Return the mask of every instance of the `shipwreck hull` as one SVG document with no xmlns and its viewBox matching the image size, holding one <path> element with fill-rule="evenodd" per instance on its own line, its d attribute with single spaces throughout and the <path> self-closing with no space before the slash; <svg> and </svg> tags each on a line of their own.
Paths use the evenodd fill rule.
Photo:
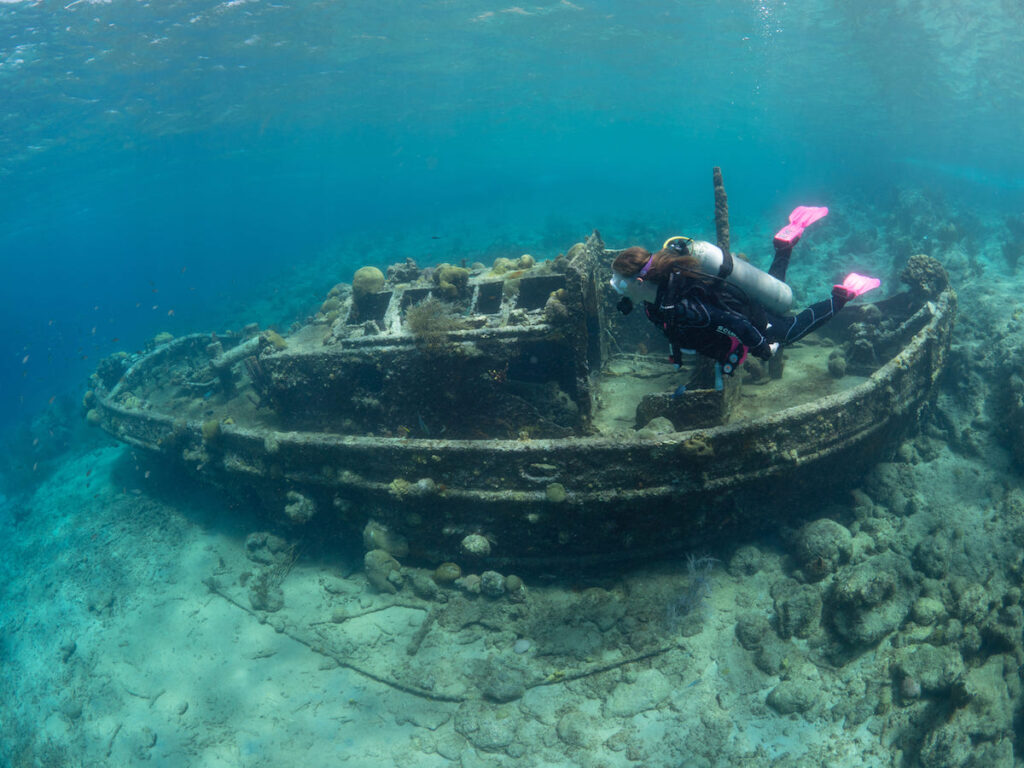
<svg viewBox="0 0 1024 768">
<path fill-rule="evenodd" d="M 947 288 L 918 309 L 906 342 L 892 358 L 853 388 L 762 417 L 653 437 L 634 435 L 485 439 L 344 434 L 220 423 L 212 430 L 206 422 L 146 408 L 126 407 L 114 394 L 160 373 L 170 360 L 186 355 L 201 357 L 209 336 L 186 337 L 164 345 L 136 362 L 110 390 L 97 386 L 95 407 L 100 424 L 113 435 L 239 495 L 251 497 L 279 512 L 297 494 L 313 503 L 319 524 L 337 521 L 358 530 L 371 518 L 408 538 L 413 557 L 434 563 L 455 558 L 466 533 L 483 533 L 492 543 L 487 563 L 542 568 L 553 563 L 591 563 L 635 559 L 675 550 L 693 549 L 701 540 L 778 525 L 787 515 L 807 514 L 808 498 L 820 500 L 822 489 L 850 487 L 892 446 L 918 424 L 946 360 L 956 308 L 956 294 Z"/>
</svg>

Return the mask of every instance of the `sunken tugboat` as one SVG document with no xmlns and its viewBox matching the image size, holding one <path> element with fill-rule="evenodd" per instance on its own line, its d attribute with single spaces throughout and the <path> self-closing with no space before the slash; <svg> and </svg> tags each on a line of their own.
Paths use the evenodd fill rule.
<svg viewBox="0 0 1024 768">
<path fill-rule="evenodd" d="M 912 257 L 900 276 L 907 289 L 879 302 L 850 305 L 809 342 L 764 365 L 752 359 L 720 385 L 701 364 L 681 374 L 665 363 L 664 341 L 650 326 L 622 318 L 607 280 L 615 256 L 596 232 L 553 260 L 498 259 L 491 268 L 444 265 L 422 270 L 413 263 L 358 270 L 352 284 L 335 285 L 315 316 L 286 335 L 253 327 L 237 334 L 197 334 L 163 341 L 141 355 L 108 357 L 92 377 L 88 418 L 117 438 L 247 500 L 260 503 L 292 525 L 340 523 L 406 539 L 411 557 L 434 564 L 457 557 L 469 541 L 487 564 L 542 567 L 555 562 L 604 563 L 694 547 L 696 540 L 779 523 L 809 488 L 820 494 L 823 482 L 849 487 L 900 438 L 918 425 L 947 357 L 957 302 L 941 264 L 923 254 Z"/>
</svg>

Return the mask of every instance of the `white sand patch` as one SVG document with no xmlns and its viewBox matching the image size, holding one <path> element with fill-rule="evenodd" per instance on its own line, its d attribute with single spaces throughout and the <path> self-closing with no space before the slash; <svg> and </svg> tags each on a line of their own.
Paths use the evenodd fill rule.
<svg viewBox="0 0 1024 768">
<path fill-rule="evenodd" d="M 607 766 L 674 766 L 687 754 L 763 764 L 787 755 L 815 764 L 882 766 L 898 760 L 884 726 L 884 662 L 871 651 L 833 670 L 818 647 L 796 638 L 780 641 L 777 673 L 766 673 L 736 638 L 737 619 L 747 613 L 773 616 L 773 589 L 787 581 L 790 565 L 768 547 L 756 573 L 730 573 L 722 562 L 710 573 L 711 593 L 694 622 L 674 634 L 667 627 L 666 608 L 688 583 L 685 562 L 587 580 L 581 589 L 532 581 L 525 605 L 446 591 L 447 603 L 421 599 L 406 588 L 397 595 L 376 595 L 359 571 L 299 560 L 281 565 L 284 608 L 271 614 L 252 609 L 249 592 L 264 568 L 247 557 L 244 536 L 228 522 L 229 511 L 197 508 L 215 501 L 168 501 L 161 494 L 132 493 L 130 450 L 109 447 L 68 462 L 18 515 L 5 514 L 0 529 L 10 580 L 5 584 L 0 689 L 5 701 L 1 734 L 13 763 L 191 766 L 450 766 L 576 765 L 595 760 Z M 919 504 L 951 504 L 967 490 L 983 495 L 992 471 L 949 454 L 917 466 Z M 781 716 L 765 703 L 770 690 L 797 673 L 816 687 L 815 704 L 805 714 Z M 973 522 L 964 546 L 981 547 L 983 504 L 955 508 Z M 851 722 L 841 704 L 864 699 L 863 721 Z M 529 639 L 527 652 L 516 654 L 516 643 Z"/>
</svg>

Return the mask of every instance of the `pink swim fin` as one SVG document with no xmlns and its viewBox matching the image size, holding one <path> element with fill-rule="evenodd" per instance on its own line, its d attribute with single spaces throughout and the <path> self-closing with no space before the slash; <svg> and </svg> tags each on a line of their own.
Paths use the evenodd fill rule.
<svg viewBox="0 0 1024 768">
<path fill-rule="evenodd" d="M 834 286 L 834 290 L 844 291 L 849 298 L 853 298 L 879 287 L 881 283 L 880 279 L 872 277 L 861 275 L 857 273 L 850 273 L 845 278 L 842 284 Z"/>
<path fill-rule="evenodd" d="M 775 248 L 791 247 L 796 244 L 806 227 L 827 215 L 828 207 L 799 206 L 792 211 L 789 217 L 789 224 L 781 229 L 774 237 Z"/>
</svg>

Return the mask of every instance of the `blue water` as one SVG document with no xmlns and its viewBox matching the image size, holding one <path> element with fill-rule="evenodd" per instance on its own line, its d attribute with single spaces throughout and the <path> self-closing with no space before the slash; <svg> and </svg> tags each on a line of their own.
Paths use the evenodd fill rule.
<svg viewBox="0 0 1024 768">
<path fill-rule="evenodd" d="M 665 223 L 706 213 L 709 168 L 724 167 L 735 221 L 770 227 L 794 203 L 874 192 L 917 181 L 1010 210 L 1021 204 L 1024 155 L 1019 145 L 1023 13 L 1017 4 L 913 3 L 863 10 L 846 3 L 721 2 L 587 3 L 554 2 L 515 9 L 474 2 L 429 2 L 384 7 L 374 3 L 80 2 L 59 5 L 24 2 L 0 3 L 0 78 L 5 94 L 0 119 L 0 255 L 5 273 L 0 296 L 1 424 L 32 415 L 55 394 L 78 390 L 98 357 L 119 348 L 135 349 L 157 331 L 207 330 L 239 317 L 241 308 L 288 286 L 288 274 L 336 243 L 397 237 L 417 257 L 443 248 L 430 236 L 457 238 L 460 253 L 484 252 L 497 235 L 531 244 L 555 221 L 567 235 L 632 219 Z M 367 259 L 346 249 L 322 281 L 328 286 Z"/>
<path fill-rule="evenodd" d="M 919 190 L 969 222 L 988 222 L 987 279 L 1020 280 L 999 257 L 998 221 L 1024 212 L 1024 4 L 1007 0 L 898 0 L 888 3 L 811 0 L 553 1 L 506 7 L 478 0 L 313 2 L 79 0 L 63 3 L 0 0 L 0 503 L 32 486 L 33 466 L 46 461 L 53 472 L 64 450 L 85 443 L 79 402 L 98 360 L 114 352 L 139 350 L 156 334 L 235 329 L 250 321 L 284 328 L 314 311 L 328 289 L 364 264 L 383 266 L 412 257 L 422 263 L 525 253 L 551 258 L 597 227 L 611 246 L 680 231 L 711 238 L 711 167 L 723 167 L 736 239 L 756 252 L 798 203 L 829 205 L 835 214 L 857 210 L 855 225 L 883 225 L 901 190 Z M 241 740 L 243 752 L 258 751 L 260 741 Z"/>
</svg>

